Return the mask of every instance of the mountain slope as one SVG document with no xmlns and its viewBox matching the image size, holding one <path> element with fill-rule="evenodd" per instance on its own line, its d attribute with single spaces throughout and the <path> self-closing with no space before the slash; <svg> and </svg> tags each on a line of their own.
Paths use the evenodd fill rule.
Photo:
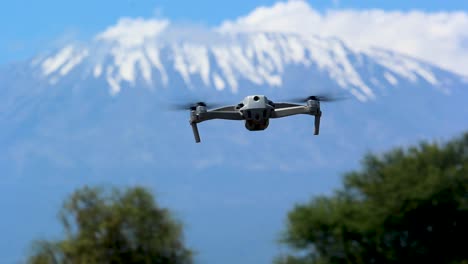
<svg viewBox="0 0 468 264">
<path fill-rule="evenodd" d="M 447 80 L 437 75 L 437 68 L 410 57 L 375 48 L 364 51 L 355 51 L 346 46 L 342 41 L 332 38 L 307 37 L 296 34 L 272 33 L 216 34 L 217 42 L 210 44 L 193 43 L 186 41 L 168 44 L 159 35 L 128 43 L 123 40 L 122 36 L 111 37 L 106 34 L 99 35 L 91 46 L 69 45 L 49 56 L 34 60 L 33 64 L 37 70 L 53 84 L 64 80 L 79 66 L 85 67 L 83 78 L 105 79 L 113 94 L 119 93 L 123 85 L 135 86 L 138 80 L 143 87 L 168 87 L 172 81 L 169 75 L 182 78 L 184 86 L 191 88 L 200 86 L 213 87 L 219 90 L 230 89 L 234 94 L 238 92 L 240 82 L 247 81 L 249 86 L 266 86 L 282 87 L 285 68 L 293 65 L 315 68 L 325 74 L 342 88 L 350 92 L 362 102 L 375 97 L 371 87 L 394 86 L 398 84 L 399 80 L 415 82 L 422 81 L 447 92 Z"/>
</svg>

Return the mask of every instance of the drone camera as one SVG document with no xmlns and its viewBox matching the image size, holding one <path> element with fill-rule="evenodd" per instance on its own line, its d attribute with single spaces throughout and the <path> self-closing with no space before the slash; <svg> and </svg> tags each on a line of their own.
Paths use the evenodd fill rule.
<svg viewBox="0 0 468 264">
<path fill-rule="evenodd" d="M 269 125 L 269 119 L 265 119 L 260 121 L 248 120 L 245 121 L 245 127 L 250 131 L 258 131 L 265 130 Z"/>
</svg>

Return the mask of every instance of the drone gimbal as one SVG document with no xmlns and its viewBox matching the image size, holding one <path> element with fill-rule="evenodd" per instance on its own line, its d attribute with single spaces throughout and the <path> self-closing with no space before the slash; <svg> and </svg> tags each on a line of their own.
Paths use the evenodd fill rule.
<svg viewBox="0 0 468 264">
<path fill-rule="evenodd" d="M 190 111 L 190 124 L 192 128 L 196 143 L 201 142 L 197 124 L 205 121 L 214 119 L 237 120 L 244 120 L 246 128 L 251 131 L 256 131 L 265 130 L 269 124 L 269 119 L 274 118 L 281 118 L 294 115 L 303 114 L 315 116 L 315 128 L 314 135 L 318 135 L 320 128 L 320 120 L 322 113 L 320 109 L 320 101 L 323 100 L 331 101 L 333 99 L 317 96 L 312 96 L 298 100 L 307 104 L 304 105 L 289 103 L 275 103 L 271 101 L 265 95 L 252 95 L 244 98 L 243 101 L 236 105 L 232 105 L 208 110 L 206 103 L 200 102 L 193 104 L 188 107 Z"/>
</svg>

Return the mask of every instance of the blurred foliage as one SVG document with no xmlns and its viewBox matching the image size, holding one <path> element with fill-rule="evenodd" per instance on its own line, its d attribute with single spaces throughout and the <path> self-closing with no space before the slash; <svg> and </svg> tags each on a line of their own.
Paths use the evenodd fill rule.
<svg viewBox="0 0 468 264">
<path fill-rule="evenodd" d="M 192 263 L 191 253 L 184 245 L 182 239 L 182 226 L 172 218 L 168 210 L 158 207 L 149 191 L 140 187 L 126 189 L 122 192 L 115 188 L 107 192 L 99 188 L 92 188 L 86 187 L 74 192 L 64 204 L 59 216 L 65 231 L 65 239 L 58 241 L 37 241 L 33 243 L 33 251 L 27 262 L 34 264 L 65 263 L 75 264 L 104 263 L 142 263 L 179 264 Z"/>
<path fill-rule="evenodd" d="M 288 215 L 287 229 L 281 241 L 291 248 L 294 254 L 276 259 L 276 263 L 292 264 L 365 263 L 468 263 L 468 132 L 462 136 L 443 144 L 430 143 L 424 142 L 414 147 L 396 149 L 382 155 L 369 154 L 364 158 L 362 170 L 349 173 L 344 175 L 344 186 L 330 197 L 318 197 L 306 204 L 296 206 Z"/>
</svg>

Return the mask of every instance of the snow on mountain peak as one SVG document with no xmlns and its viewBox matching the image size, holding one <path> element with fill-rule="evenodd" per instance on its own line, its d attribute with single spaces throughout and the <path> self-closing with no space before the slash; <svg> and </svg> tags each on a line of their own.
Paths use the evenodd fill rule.
<svg viewBox="0 0 468 264">
<path fill-rule="evenodd" d="M 122 45 L 118 41 L 106 51 L 105 60 L 100 61 L 95 59 L 94 50 L 87 48 L 79 48 L 71 45 L 64 48 L 42 62 L 42 73 L 55 83 L 87 56 L 91 58 L 88 66 L 92 66 L 92 77 L 97 78 L 104 77 L 111 89 L 111 94 L 117 94 L 125 83 L 134 85 L 138 78 L 142 78 L 149 86 L 160 85 L 167 86 L 170 80 L 168 72 L 175 71 L 189 88 L 199 79 L 204 86 L 212 86 L 220 91 L 229 87 L 233 93 L 238 91 L 239 83 L 244 80 L 256 85 L 281 86 L 286 68 L 295 65 L 306 67 L 315 67 L 324 73 L 339 86 L 353 94 L 359 100 L 364 101 L 375 98 L 370 77 L 380 79 L 392 86 L 396 85 L 399 79 L 414 82 L 422 80 L 436 86 L 440 83 L 431 67 L 415 59 L 381 50 L 371 49 L 366 52 L 353 51 L 339 40 L 330 38 L 308 37 L 295 34 L 269 33 L 257 33 L 232 35 L 224 42 L 207 45 L 192 42 L 170 43 L 158 42 L 148 38 L 137 46 Z M 375 76 L 360 72 L 359 67 L 363 67 L 363 63 L 355 60 L 362 60 L 363 56 L 372 61 L 367 67 L 382 67 L 386 69 L 385 74 L 373 73 Z"/>
<path fill-rule="evenodd" d="M 361 11 L 346 10 L 342 11 L 329 11 L 322 15 L 303 0 L 291 0 L 286 2 L 280 2 L 270 7 L 260 7 L 246 16 L 233 21 L 226 21 L 200 37 L 197 30 L 190 34 L 190 26 L 177 29 L 166 19 L 122 18 L 113 26 L 100 33 L 86 46 L 69 45 L 39 62 L 41 73 L 52 83 L 58 82 L 80 64 L 90 68 L 88 76 L 95 78 L 103 78 L 110 87 L 111 94 L 118 94 L 124 85 L 134 85 L 142 79 L 150 87 L 162 86 L 167 87 L 176 74 L 189 87 L 201 85 L 214 87 L 219 90 L 228 89 L 236 93 L 242 80 L 257 85 L 282 86 L 285 72 L 288 67 L 300 65 L 307 68 L 313 67 L 325 74 L 340 87 L 348 91 L 361 101 L 375 98 L 373 87 L 383 84 L 390 86 L 398 85 L 401 80 L 413 82 L 423 81 L 442 89 L 444 81 L 435 71 L 436 67 L 415 58 L 420 58 L 451 69 L 455 73 L 464 72 L 468 67 L 457 67 L 466 64 L 468 53 L 456 42 L 468 35 L 458 27 L 468 24 L 468 17 L 465 13 L 454 14 L 448 13 L 434 14 L 387 12 L 379 10 Z M 423 23 L 430 23 L 431 29 L 425 30 L 416 29 Z M 184 35 L 184 38 L 173 38 L 176 34 Z M 448 66 L 447 58 L 453 59 Z M 376 67 L 385 71 L 374 71 Z"/>
</svg>

